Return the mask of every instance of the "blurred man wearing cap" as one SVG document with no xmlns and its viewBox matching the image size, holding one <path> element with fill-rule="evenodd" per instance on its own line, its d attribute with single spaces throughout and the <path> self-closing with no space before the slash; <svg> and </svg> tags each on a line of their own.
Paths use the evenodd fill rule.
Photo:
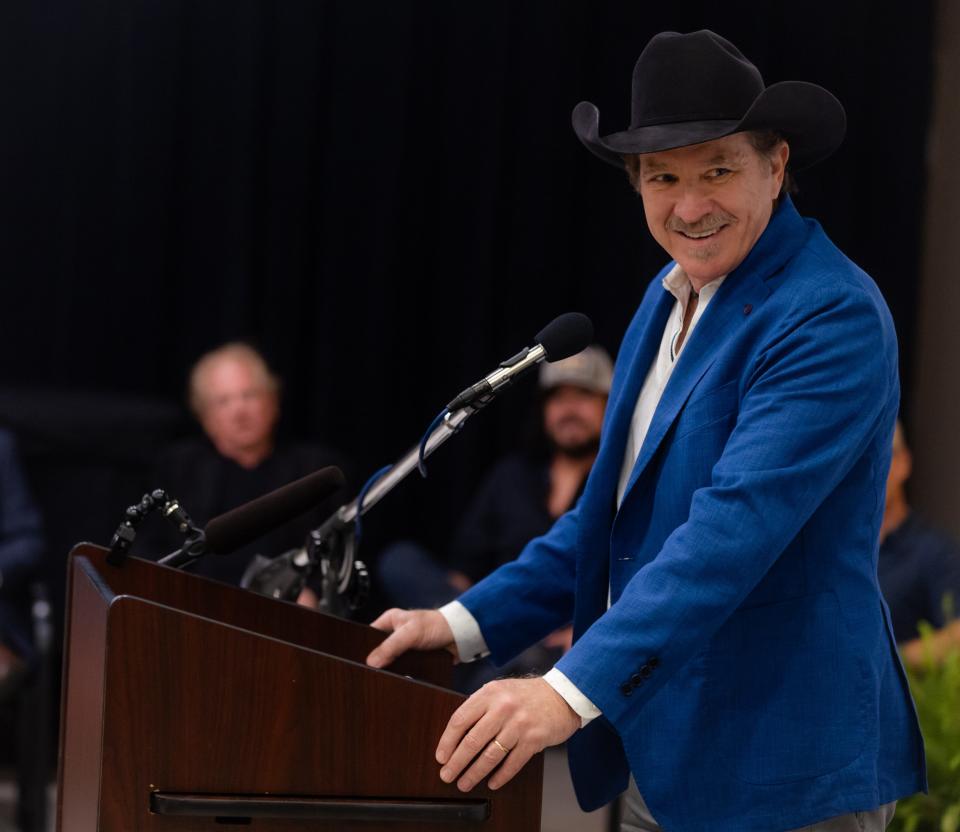
<svg viewBox="0 0 960 832">
<path fill-rule="evenodd" d="M 599 448 L 601 427 L 612 374 L 612 363 L 604 348 L 595 345 L 570 358 L 541 365 L 539 379 L 542 402 L 542 442 L 517 454 L 510 454 L 496 463 L 482 482 L 459 523 L 451 544 L 447 567 L 434 558 L 419 544 L 408 540 L 391 545 L 380 557 L 377 572 L 389 601 L 404 607 L 433 607 L 448 602 L 500 566 L 514 559 L 530 540 L 547 532 L 555 520 L 572 507 L 581 492 Z M 502 672 L 546 670 L 560 653 L 537 649 L 526 652 Z M 460 689 L 471 690 L 494 675 L 486 668 L 463 674 Z M 552 647 L 569 643 L 570 629 L 566 626 L 547 639 Z"/>
<path fill-rule="evenodd" d="M 896 339 L 889 312 L 874 282 L 834 246 L 817 223 L 799 216 L 788 194 L 789 174 L 826 158 L 840 143 L 846 128 L 843 107 L 828 91 L 793 80 L 765 86 L 759 71 L 732 43 L 710 31 L 655 35 L 639 57 L 633 75 L 631 124 L 626 130 L 600 135 L 598 108 L 585 101 L 573 110 L 574 130 L 587 149 L 626 172 L 641 196 L 648 230 L 672 259 L 650 283 L 620 348 L 599 453 L 580 501 L 524 552 L 439 611 L 388 611 L 374 625 L 391 633 L 367 660 L 381 667 L 406 649 L 447 647 L 465 661 L 488 652 L 500 663 L 572 616 L 574 645 L 543 678 L 499 680 L 483 687 L 453 714 L 436 750 L 440 778 L 467 792 L 481 782 L 500 788 L 540 749 L 565 741 L 578 799 L 589 810 L 625 791 L 624 830 L 751 832 L 884 830 L 897 799 L 925 787 L 922 740 L 877 578 L 878 542 L 899 392 Z"/>
</svg>

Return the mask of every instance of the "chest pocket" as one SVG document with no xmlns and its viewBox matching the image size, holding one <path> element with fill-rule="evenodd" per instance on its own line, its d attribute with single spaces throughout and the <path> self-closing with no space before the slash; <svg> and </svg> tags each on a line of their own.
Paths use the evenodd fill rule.
<svg viewBox="0 0 960 832">
<path fill-rule="evenodd" d="M 694 397 L 682 410 L 677 422 L 676 437 L 678 438 L 723 420 L 737 412 L 739 400 L 737 379 L 720 386 L 710 389 L 698 395 L 694 393 Z"/>
</svg>

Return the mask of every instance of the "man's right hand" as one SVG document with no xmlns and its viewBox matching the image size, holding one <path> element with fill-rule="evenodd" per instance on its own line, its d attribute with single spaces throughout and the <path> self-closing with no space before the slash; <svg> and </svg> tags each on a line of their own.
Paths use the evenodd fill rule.
<svg viewBox="0 0 960 832">
<path fill-rule="evenodd" d="M 437 610 L 405 610 L 394 608 L 385 612 L 370 625 L 375 628 L 391 634 L 367 656 L 366 663 L 372 667 L 381 668 L 390 664 L 398 657 L 410 649 L 427 650 L 443 648 L 451 652 L 455 659 L 459 660 L 458 653 L 452 631 L 444 616 Z"/>
</svg>

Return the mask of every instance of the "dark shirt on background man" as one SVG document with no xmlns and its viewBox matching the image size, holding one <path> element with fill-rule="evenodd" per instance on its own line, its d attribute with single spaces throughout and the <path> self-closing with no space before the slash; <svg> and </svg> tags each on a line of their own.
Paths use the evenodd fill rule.
<svg viewBox="0 0 960 832">
<path fill-rule="evenodd" d="M 929 525 L 913 511 L 901 524 L 887 535 L 880 547 L 878 567 L 878 575 L 882 592 L 889 607 L 896 641 L 902 644 L 919 636 L 918 622 L 927 621 L 936 629 L 944 627 L 948 622 L 944 614 L 943 600 L 946 593 L 951 594 L 956 611 L 960 613 L 960 547 L 946 535 Z"/>
<path fill-rule="evenodd" d="M 254 468 L 247 469 L 219 453 L 207 439 L 199 438 L 178 443 L 161 454 L 152 488 L 161 487 L 178 500 L 197 525 L 201 527 L 214 517 L 328 465 L 343 467 L 342 459 L 334 452 L 314 444 L 278 444 L 270 455 Z M 323 502 L 316 510 L 283 525 L 226 556 L 209 555 L 200 559 L 189 569 L 192 573 L 236 585 L 255 554 L 272 557 L 303 544 L 308 532 L 329 516 L 348 496 L 344 490 Z M 159 517 L 151 517 L 141 528 L 146 532 L 138 536 L 137 553 L 155 558 L 166 554 L 181 546 L 183 539 L 174 528 Z"/>
<path fill-rule="evenodd" d="M 458 525 L 451 547 L 450 568 L 463 573 L 473 582 L 477 582 L 501 565 L 514 559 L 528 541 L 547 532 L 555 521 L 547 506 L 550 485 L 548 460 L 538 460 L 522 455 L 511 455 L 498 462 L 482 482 Z M 584 487 L 582 482 L 577 497 Z"/>
</svg>

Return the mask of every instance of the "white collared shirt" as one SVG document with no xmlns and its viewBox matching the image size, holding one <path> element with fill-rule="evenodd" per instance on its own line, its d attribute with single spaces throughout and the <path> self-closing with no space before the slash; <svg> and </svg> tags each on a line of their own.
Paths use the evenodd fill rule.
<svg viewBox="0 0 960 832">
<path fill-rule="evenodd" d="M 665 326 L 658 352 L 648 371 L 635 407 L 625 448 L 624 458 L 617 490 L 617 505 L 622 502 L 632 472 L 655 412 L 674 368 L 707 306 L 727 276 L 721 276 L 700 289 L 698 305 L 692 317 L 682 343 L 678 343 L 685 313 L 693 288 L 689 278 L 679 265 L 675 265 L 662 281 L 663 285 L 676 299 Z M 439 608 L 451 628 L 462 661 L 471 661 L 487 655 L 489 651 L 475 618 L 458 600 Z M 602 713 L 558 668 L 552 668 L 543 677 L 581 718 L 582 727 Z"/>
<path fill-rule="evenodd" d="M 617 506 L 621 504 L 634 466 L 658 405 L 678 359 L 710 301 L 724 280 L 723 276 L 703 286 L 699 294 L 699 300 L 682 344 L 677 344 L 683 325 L 684 314 L 691 297 L 692 283 L 677 264 L 663 279 L 663 285 L 676 299 L 666 324 L 657 356 L 650 366 L 635 407 L 625 448 L 624 458 L 617 493 Z"/>
</svg>

